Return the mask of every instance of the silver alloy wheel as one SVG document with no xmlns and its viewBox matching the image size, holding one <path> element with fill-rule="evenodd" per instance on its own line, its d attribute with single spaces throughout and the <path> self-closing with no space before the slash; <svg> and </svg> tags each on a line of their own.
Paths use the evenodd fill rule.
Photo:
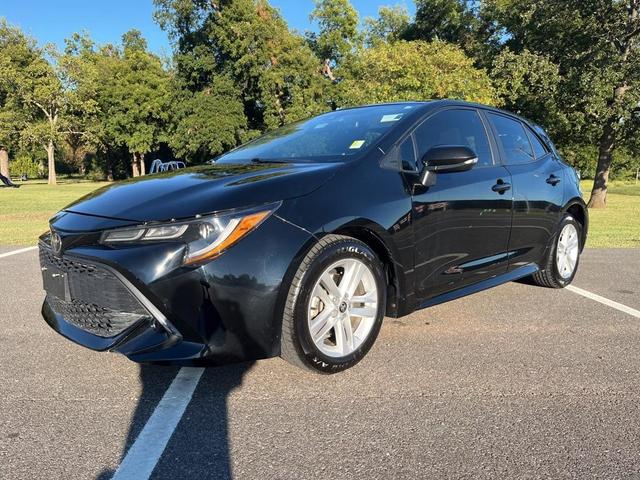
<svg viewBox="0 0 640 480">
<path fill-rule="evenodd" d="M 562 230 L 559 237 L 556 254 L 556 263 L 558 272 L 563 279 L 567 279 L 571 277 L 576 267 L 579 253 L 579 240 L 577 228 L 572 224 L 566 224 Z"/>
<path fill-rule="evenodd" d="M 374 326 L 378 311 L 378 293 L 375 278 L 370 268 L 358 259 L 349 258 L 341 260 L 329 266 L 322 274 L 314 286 L 308 308 L 307 323 L 312 340 L 318 349 L 324 354 L 330 357 L 344 357 L 354 352 L 366 341 Z"/>
</svg>

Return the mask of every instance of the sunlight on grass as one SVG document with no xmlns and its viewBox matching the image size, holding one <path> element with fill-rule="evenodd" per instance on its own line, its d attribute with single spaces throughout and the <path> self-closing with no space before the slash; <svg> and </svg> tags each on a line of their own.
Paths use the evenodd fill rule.
<svg viewBox="0 0 640 480">
<path fill-rule="evenodd" d="M 53 187 L 41 182 L 26 182 L 20 189 L 0 188 L 0 245 L 34 245 L 39 235 L 47 230 L 49 218 L 62 208 L 79 198 L 106 184 L 104 183 L 82 182 L 69 182 Z M 607 198 L 607 208 L 600 210 L 590 210 L 590 228 L 587 246 L 592 248 L 613 247 L 640 247 L 640 184 L 611 182 Z M 587 200 L 593 182 L 585 180 L 581 183 L 584 195 Z"/>
<path fill-rule="evenodd" d="M 603 209 L 589 209 L 590 226 L 587 246 L 592 248 L 613 247 L 633 247 L 640 248 L 640 184 L 616 182 L 612 182 L 608 189 L 607 200 L 607 207 Z M 581 184 L 585 201 L 588 201 L 593 182 L 585 180 Z"/>
<path fill-rule="evenodd" d="M 35 245 L 39 236 L 48 229 L 48 221 L 55 213 L 75 200 L 106 184 L 89 182 L 75 183 L 63 183 L 57 186 L 49 186 L 44 183 L 26 182 L 19 189 L 7 188 L 0 188 L 0 245 Z"/>
</svg>

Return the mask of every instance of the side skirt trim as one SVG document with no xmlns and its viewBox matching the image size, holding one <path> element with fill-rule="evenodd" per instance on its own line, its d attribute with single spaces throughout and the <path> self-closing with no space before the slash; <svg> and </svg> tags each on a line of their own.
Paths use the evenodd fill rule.
<svg viewBox="0 0 640 480">
<path fill-rule="evenodd" d="M 420 304 L 417 310 L 440 304 L 466 296 L 475 293 L 531 275 L 539 270 L 538 266 L 534 264 L 528 264 L 511 271 L 468 286 L 427 299 Z"/>
</svg>

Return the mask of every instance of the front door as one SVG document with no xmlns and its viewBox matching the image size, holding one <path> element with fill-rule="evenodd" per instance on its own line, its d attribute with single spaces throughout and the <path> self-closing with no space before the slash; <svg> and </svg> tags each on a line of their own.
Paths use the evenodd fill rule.
<svg viewBox="0 0 640 480">
<path fill-rule="evenodd" d="M 428 187 L 415 187 L 413 198 L 413 219 L 415 250 L 415 288 L 417 299 L 423 301 L 432 297 L 506 272 L 508 265 L 507 251 L 512 217 L 512 203 L 511 176 L 506 168 L 497 164 L 485 125 L 477 110 L 470 108 L 454 108 L 439 112 L 425 120 L 413 133 L 419 160 L 431 147 L 447 145 L 460 145 L 469 147 L 478 157 L 478 164 L 467 172 L 439 173 L 435 174 L 435 184 Z"/>
</svg>

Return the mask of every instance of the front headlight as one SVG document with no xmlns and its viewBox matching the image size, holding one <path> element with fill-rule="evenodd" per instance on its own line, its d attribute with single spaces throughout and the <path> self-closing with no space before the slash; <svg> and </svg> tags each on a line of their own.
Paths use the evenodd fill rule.
<svg viewBox="0 0 640 480">
<path fill-rule="evenodd" d="M 101 235 L 101 243 L 108 245 L 128 243 L 140 243 L 166 241 L 183 241 L 187 246 L 184 263 L 188 265 L 210 260 L 220 255 L 261 224 L 276 210 L 277 206 L 271 205 L 269 207 L 207 216 L 201 216 L 188 221 L 178 221 L 170 223 L 150 225 L 106 231 Z"/>
</svg>

